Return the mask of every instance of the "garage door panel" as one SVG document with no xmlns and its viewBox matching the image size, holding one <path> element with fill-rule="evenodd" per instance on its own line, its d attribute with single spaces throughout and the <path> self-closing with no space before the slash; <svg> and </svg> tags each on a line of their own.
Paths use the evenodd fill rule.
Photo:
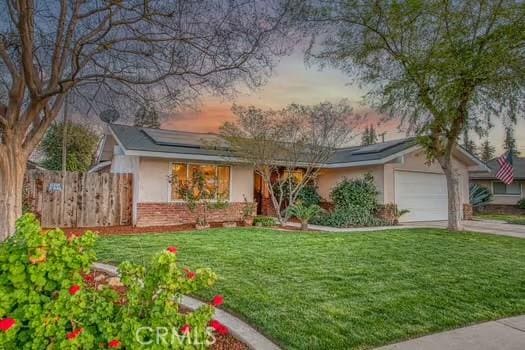
<svg viewBox="0 0 525 350">
<path fill-rule="evenodd" d="M 399 219 L 404 222 L 415 221 L 423 221 L 446 220 L 448 213 L 448 199 L 445 175 L 417 172 L 395 171 L 395 193 L 396 203 L 399 209 L 407 209 L 411 211 Z"/>
</svg>

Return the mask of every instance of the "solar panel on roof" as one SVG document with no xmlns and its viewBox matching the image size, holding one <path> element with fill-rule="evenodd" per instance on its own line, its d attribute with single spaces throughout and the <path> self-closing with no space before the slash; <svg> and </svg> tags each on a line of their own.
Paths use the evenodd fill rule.
<svg viewBox="0 0 525 350">
<path fill-rule="evenodd" d="M 165 130 L 156 130 L 148 129 L 142 131 L 158 145 L 175 146 L 181 146 L 198 148 L 210 146 L 225 147 L 226 145 L 222 139 L 215 135 L 199 134 Z"/>
<path fill-rule="evenodd" d="M 378 153 L 406 142 L 406 140 L 402 139 L 400 140 L 390 141 L 388 142 L 370 145 L 359 149 L 359 150 L 353 152 L 353 154 L 363 154 Z"/>
</svg>

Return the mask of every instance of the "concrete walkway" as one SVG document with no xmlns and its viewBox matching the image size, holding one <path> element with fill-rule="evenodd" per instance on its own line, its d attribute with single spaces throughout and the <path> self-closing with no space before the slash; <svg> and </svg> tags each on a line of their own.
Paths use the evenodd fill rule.
<svg viewBox="0 0 525 350">
<path fill-rule="evenodd" d="M 379 231 L 388 230 L 403 229 L 408 228 L 404 225 L 390 226 L 381 226 L 369 227 L 347 228 L 341 228 L 325 226 L 315 225 L 309 224 L 308 227 L 309 229 L 323 232 L 334 232 L 345 233 L 360 232 Z M 418 225 L 418 223 L 414 223 L 410 225 L 410 228 L 425 228 L 430 227 L 426 224 Z M 300 223 L 292 222 L 287 222 L 285 226 L 300 227 Z"/>
<path fill-rule="evenodd" d="M 232 335 L 250 347 L 250 349 L 257 350 L 281 350 L 277 345 L 254 329 L 254 328 L 240 319 L 222 310 L 217 308 L 215 312 L 214 318 L 226 326 Z M 116 276 L 118 275 L 118 271 L 116 267 L 112 265 L 100 263 L 95 263 L 92 268 L 95 270 L 101 271 L 109 275 Z M 194 310 L 205 304 L 204 303 L 194 298 L 183 295 L 180 304 L 190 309 Z"/>
<path fill-rule="evenodd" d="M 379 350 L 521 350 L 525 349 L 525 315 L 493 321 L 426 336 L 399 343 L 386 346 L 376 349 Z"/>
<path fill-rule="evenodd" d="M 521 238 L 525 238 L 525 225 L 508 224 L 504 222 L 491 220 L 463 220 L 464 229 L 467 231 L 487 233 L 491 234 L 509 236 Z M 434 227 L 447 228 L 447 221 L 435 221 L 433 222 L 428 222 L 406 223 L 403 224 L 404 227 Z"/>
<path fill-rule="evenodd" d="M 525 225 L 506 224 L 507 223 L 490 220 L 464 220 L 463 224 L 466 231 L 478 232 L 522 238 L 525 238 Z M 308 225 L 308 228 L 314 230 L 324 232 L 334 232 L 345 233 L 390 230 L 410 228 L 447 228 L 447 221 L 429 221 L 427 222 L 421 222 L 403 223 L 397 226 L 362 227 L 360 228 L 340 228 L 315 225 Z M 300 227 L 300 223 L 288 222 L 286 226 Z"/>
</svg>

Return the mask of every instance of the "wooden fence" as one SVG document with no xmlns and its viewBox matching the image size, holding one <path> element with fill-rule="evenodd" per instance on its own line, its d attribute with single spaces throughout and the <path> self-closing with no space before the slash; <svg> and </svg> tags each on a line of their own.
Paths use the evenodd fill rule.
<svg viewBox="0 0 525 350">
<path fill-rule="evenodd" d="M 132 174 L 66 172 L 64 179 L 61 172 L 31 170 L 26 173 L 24 204 L 40 218 L 42 226 L 47 228 L 58 227 L 91 227 L 128 225 L 132 223 Z"/>
</svg>

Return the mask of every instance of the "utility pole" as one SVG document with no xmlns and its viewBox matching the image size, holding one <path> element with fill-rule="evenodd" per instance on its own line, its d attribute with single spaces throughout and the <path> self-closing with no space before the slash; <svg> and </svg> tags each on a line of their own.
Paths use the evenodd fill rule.
<svg viewBox="0 0 525 350">
<path fill-rule="evenodd" d="M 63 112 L 63 125 L 62 146 L 62 175 L 64 179 L 65 179 L 67 167 L 67 151 L 68 117 L 68 96 L 66 96 L 64 101 Z"/>
</svg>

